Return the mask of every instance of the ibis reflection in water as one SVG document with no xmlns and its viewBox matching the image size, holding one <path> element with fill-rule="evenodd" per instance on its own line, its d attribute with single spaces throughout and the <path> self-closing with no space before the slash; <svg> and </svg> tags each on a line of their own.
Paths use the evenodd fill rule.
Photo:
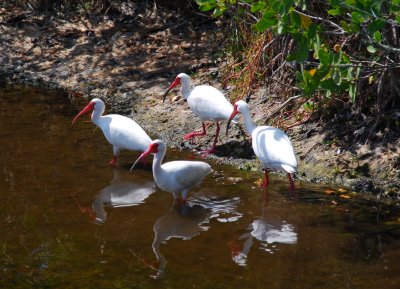
<svg viewBox="0 0 400 289">
<path fill-rule="evenodd" d="M 261 210 L 261 216 L 254 219 L 252 223 L 248 225 L 247 232 L 238 237 L 236 240 L 232 240 L 229 244 L 233 261 L 240 266 L 247 266 L 247 257 L 255 242 L 259 243 L 258 248 L 268 253 L 273 254 L 276 250 L 280 250 L 278 244 L 285 244 L 287 245 L 296 244 L 298 240 L 298 236 L 295 230 L 295 226 L 282 219 L 282 217 L 272 213 L 273 208 L 268 208 L 268 206 L 264 205 Z"/>
<path fill-rule="evenodd" d="M 118 207 L 122 207 L 133 206 L 141 204 L 155 191 L 155 185 L 154 181 L 140 182 L 134 182 L 130 180 L 125 180 L 120 178 L 120 172 L 118 169 L 114 169 L 114 177 L 112 183 L 108 186 L 102 189 L 96 197 L 92 205 L 92 207 L 96 214 L 96 221 L 103 223 L 107 220 L 107 214 L 104 208 L 105 206 Z"/>
<path fill-rule="evenodd" d="M 160 245 L 166 243 L 169 239 L 174 238 L 185 240 L 189 240 L 203 232 L 208 230 L 210 226 L 210 220 L 215 219 L 219 222 L 232 222 L 236 221 L 242 217 L 241 213 L 236 212 L 236 208 L 239 202 L 239 198 L 221 199 L 202 197 L 203 198 L 192 199 L 184 205 L 178 208 L 175 206 L 170 207 L 165 214 L 158 218 L 153 227 L 154 235 L 154 239 L 152 244 L 152 248 L 158 262 L 157 273 L 151 277 L 158 278 L 163 277 L 166 268 L 167 262 L 160 249 Z"/>
<path fill-rule="evenodd" d="M 155 185 L 154 181 L 146 181 L 140 182 L 131 180 L 126 177 L 122 177 L 121 169 L 114 168 L 113 173 L 113 178 L 110 184 L 99 191 L 92 204 L 92 208 L 83 208 L 78 204 L 82 212 L 88 213 L 91 221 L 101 224 L 106 222 L 107 218 L 107 213 L 104 207 L 125 207 L 138 205 L 143 203 L 155 190 Z"/>
</svg>

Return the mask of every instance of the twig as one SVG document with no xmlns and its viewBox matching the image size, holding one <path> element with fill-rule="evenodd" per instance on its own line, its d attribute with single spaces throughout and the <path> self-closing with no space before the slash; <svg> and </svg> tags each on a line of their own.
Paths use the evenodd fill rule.
<svg viewBox="0 0 400 289">
<path fill-rule="evenodd" d="M 286 84 L 274 78 L 269 78 L 269 80 L 273 81 L 281 85 L 290 89 L 299 91 L 301 90 L 297 87 Z"/>
<path fill-rule="evenodd" d="M 293 96 L 288 99 L 279 107 L 268 116 L 266 118 L 264 124 L 266 124 L 269 119 L 277 113 L 281 111 L 282 109 L 286 107 L 287 104 L 293 100 L 297 99 L 303 96 L 304 95 L 297 95 Z"/>
<path fill-rule="evenodd" d="M 307 114 L 305 118 L 304 116 L 304 118 L 289 125 L 285 126 L 285 129 L 288 129 L 301 124 L 307 122 L 310 118 L 312 114 L 312 112 L 308 114 Z"/>
<path fill-rule="evenodd" d="M 335 23 L 326 19 L 319 17 L 308 15 L 304 13 L 297 10 L 294 10 L 294 12 L 295 12 L 309 18 L 323 22 L 325 22 L 338 29 L 339 31 L 337 32 L 333 32 L 334 34 L 343 35 L 346 33 L 343 29 L 342 27 Z"/>
</svg>

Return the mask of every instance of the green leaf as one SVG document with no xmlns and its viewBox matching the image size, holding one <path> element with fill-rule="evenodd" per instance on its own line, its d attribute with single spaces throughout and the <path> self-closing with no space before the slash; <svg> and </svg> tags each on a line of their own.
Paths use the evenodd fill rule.
<svg viewBox="0 0 400 289">
<path fill-rule="evenodd" d="M 315 91 L 318 87 L 319 83 L 318 81 L 311 81 L 309 84 L 304 87 L 304 92 L 306 95 L 310 95 L 315 92 Z"/>
<path fill-rule="evenodd" d="M 353 21 L 354 22 L 358 24 L 363 22 L 364 20 L 361 14 L 357 12 L 352 12 L 351 15 L 351 17 Z"/>
<path fill-rule="evenodd" d="M 306 80 L 305 79 L 302 71 L 298 71 L 298 69 L 295 73 L 296 79 L 298 82 L 302 82 Z"/>
<path fill-rule="evenodd" d="M 357 89 L 356 90 L 356 85 L 352 83 L 351 85 L 350 83 L 349 90 L 349 94 L 350 100 L 353 104 L 355 102 Z"/>
<path fill-rule="evenodd" d="M 212 14 L 213 15 L 211 16 L 216 18 L 222 15 L 225 10 L 225 7 L 221 8 L 220 7 L 216 7 L 213 12 Z"/>
<path fill-rule="evenodd" d="M 275 18 L 276 13 L 274 12 L 276 11 L 271 10 L 267 10 L 263 12 L 263 18 L 267 20 L 272 19 L 270 18 Z"/>
<path fill-rule="evenodd" d="M 340 6 L 341 4 L 342 6 L 342 1 L 340 0 L 330 0 L 328 1 L 331 6 L 335 8 L 339 8 Z"/>
<path fill-rule="evenodd" d="M 368 26 L 368 31 L 372 33 L 373 33 L 380 30 L 385 27 L 385 22 L 383 20 L 379 19 L 372 21 Z"/>
<path fill-rule="evenodd" d="M 325 90 L 325 98 L 331 99 L 330 98 L 332 94 L 331 90 Z"/>
<path fill-rule="evenodd" d="M 304 109 L 310 111 L 313 109 L 313 104 L 309 101 L 305 103 L 304 102 L 303 107 Z"/>
<path fill-rule="evenodd" d="M 313 47 L 315 52 L 314 55 L 315 55 L 315 59 L 319 59 L 318 54 L 319 51 L 321 47 L 319 35 L 318 37 L 318 33 L 315 37 L 315 39 L 313 43 Z"/>
<path fill-rule="evenodd" d="M 327 11 L 329 15 L 335 16 L 340 15 L 341 11 L 340 13 L 340 9 L 336 8 L 337 9 L 331 9 Z"/>
<path fill-rule="evenodd" d="M 296 59 L 296 54 L 294 53 L 290 53 L 292 54 L 288 54 L 287 58 L 286 56 L 286 61 L 291 62 L 291 61 L 295 61 Z"/>
<path fill-rule="evenodd" d="M 332 91 L 336 91 L 337 89 L 337 87 L 333 80 L 331 78 L 327 78 L 329 79 L 326 79 L 322 81 L 321 81 L 320 85 L 323 89 Z"/>
<path fill-rule="evenodd" d="M 292 25 L 294 25 L 296 27 L 300 27 L 301 23 L 301 18 L 299 14 L 297 12 L 291 11 L 290 14 L 290 18 Z"/>
<path fill-rule="evenodd" d="M 333 73 L 332 78 L 333 80 L 336 85 L 340 85 L 342 81 L 340 73 L 340 70 L 338 69 L 333 69 Z"/>
<path fill-rule="evenodd" d="M 257 23 L 255 26 L 256 31 L 261 32 L 262 32 L 266 30 L 277 23 L 276 19 L 272 18 L 268 19 L 262 18 Z"/>
<path fill-rule="evenodd" d="M 342 53 L 343 55 L 342 51 L 340 51 L 338 52 L 333 54 L 333 64 L 335 65 L 339 65 L 341 63 L 342 57 Z"/>
<path fill-rule="evenodd" d="M 373 46 L 372 45 L 368 45 L 367 49 L 368 51 L 369 52 L 373 54 L 378 50 Z"/>
<path fill-rule="evenodd" d="M 350 59 L 349 56 L 345 53 L 343 53 L 342 56 L 342 63 L 350 63 Z"/>
<path fill-rule="evenodd" d="M 311 39 L 318 37 L 318 36 L 317 33 L 318 25 L 314 23 L 310 24 L 309 28 L 307 34 L 308 32 L 308 37 Z M 313 40 L 316 41 L 317 41 L 317 39 Z M 318 42 L 319 42 L 319 38 L 318 38 Z"/>
<path fill-rule="evenodd" d="M 379 31 L 375 31 L 377 32 L 374 32 L 373 36 L 373 40 L 378 43 L 381 43 L 382 39 L 382 36 L 380 32 Z"/>
<path fill-rule="evenodd" d="M 349 67 L 347 71 L 347 79 L 348 81 L 352 81 L 353 80 L 353 76 L 352 73 L 354 69 L 354 67 Z"/>
<path fill-rule="evenodd" d="M 216 4 L 216 1 L 214 0 L 196 0 L 196 2 L 200 7 L 198 8 L 202 11 L 208 11 L 214 8 Z"/>
<path fill-rule="evenodd" d="M 285 6 L 282 2 L 281 0 L 277 0 L 273 2 L 271 6 L 273 10 L 281 15 L 285 14 Z"/>
<path fill-rule="evenodd" d="M 308 57 L 309 53 L 309 49 L 305 42 L 301 42 L 298 47 L 296 55 L 296 61 L 300 63 L 304 62 Z"/>
<path fill-rule="evenodd" d="M 257 2 L 256 2 L 251 5 L 251 9 L 250 9 L 252 13 L 255 13 L 260 11 L 264 9 L 266 5 L 264 1 L 259 1 Z"/>
<path fill-rule="evenodd" d="M 330 52 L 325 49 L 326 48 L 321 48 L 318 52 L 318 57 L 322 65 L 327 66 L 329 66 L 330 65 L 332 61 L 331 62 L 331 58 L 332 60 Z"/>
<path fill-rule="evenodd" d="M 347 22 L 343 20 L 340 20 L 339 23 L 342 28 L 347 32 L 351 31 L 350 30 L 350 28 Z"/>
<path fill-rule="evenodd" d="M 299 32 L 293 32 L 292 34 L 291 32 L 291 37 L 297 42 L 302 42 L 303 38 L 303 34 Z"/>
<path fill-rule="evenodd" d="M 325 77 L 330 71 L 331 70 L 326 67 L 319 67 L 316 71 L 314 75 L 313 76 L 314 79 L 318 79 L 319 81 Z"/>
</svg>

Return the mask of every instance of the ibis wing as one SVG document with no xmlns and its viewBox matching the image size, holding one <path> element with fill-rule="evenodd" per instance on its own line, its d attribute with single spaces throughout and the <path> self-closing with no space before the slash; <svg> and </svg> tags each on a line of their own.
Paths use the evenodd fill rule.
<svg viewBox="0 0 400 289">
<path fill-rule="evenodd" d="M 253 149 L 255 153 L 262 163 L 266 166 L 272 168 L 278 169 L 282 169 L 282 166 L 290 167 L 295 171 L 297 167 L 297 162 L 293 147 L 291 142 L 287 135 L 281 130 L 277 128 L 266 126 L 262 126 L 254 130 L 252 134 L 253 142 Z"/>
<path fill-rule="evenodd" d="M 151 141 L 150 137 L 147 134 L 135 121 L 127 117 L 119 115 L 107 115 L 102 118 L 102 129 L 105 136 L 109 142 L 113 145 L 123 149 L 127 149 L 144 151 L 147 148 Z"/>
<path fill-rule="evenodd" d="M 176 181 L 180 187 L 184 189 L 188 189 L 196 185 L 202 181 L 202 179 L 212 171 L 210 165 L 206 164 L 208 163 L 193 161 L 173 161 L 175 162 L 170 162 L 163 165 L 163 166 L 167 166 L 167 169 L 172 169 L 173 171 L 171 177 L 175 178 Z"/>
<path fill-rule="evenodd" d="M 205 85 L 200 86 L 196 86 L 191 93 L 188 99 L 188 104 L 191 110 L 198 116 L 203 120 L 219 121 L 228 119 L 233 110 L 233 106 L 232 105 L 219 90 L 211 86 Z"/>
</svg>

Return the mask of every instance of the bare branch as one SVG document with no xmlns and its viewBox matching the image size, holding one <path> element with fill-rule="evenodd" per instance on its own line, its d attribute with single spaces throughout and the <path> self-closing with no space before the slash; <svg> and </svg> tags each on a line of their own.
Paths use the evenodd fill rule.
<svg viewBox="0 0 400 289">
<path fill-rule="evenodd" d="M 362 26 L 362 35 L 368 40 L 368 44 L 370 44 L 387 52 L 391 52 L 400 53 L 400 48 L 396 48 L 391 46 L 386 45 L 377 43 L 373 41 L 371 37 L 367 31 L 365 26 Z"/>
<path fill-rule="evenodd" d="M 309 15 L 304 13 L 297 10 L 293 10 L 297 13 L 312 19 L 327 23 L 332 26 L 339 30 L 337 31 L 328 32 L 331 34 L 336 34 L 341 35 L 346 34 L 346 33 L 342 27 L 335 23 L 329 20 L 319 17 Z"/>
<path fill-rule="evenodd" d="M 293 96 L 288 99 L 283 103 L 275 110 L 269 115 L 266 118 L 264 122 L 265 125 L 269 119 L 273 116 L 279 112 L 284 108 L 285 108 L 288 103 L 292 101 L 301 97 L 303 97 L 303 95 L 297 95 Z"/>
</svg>

